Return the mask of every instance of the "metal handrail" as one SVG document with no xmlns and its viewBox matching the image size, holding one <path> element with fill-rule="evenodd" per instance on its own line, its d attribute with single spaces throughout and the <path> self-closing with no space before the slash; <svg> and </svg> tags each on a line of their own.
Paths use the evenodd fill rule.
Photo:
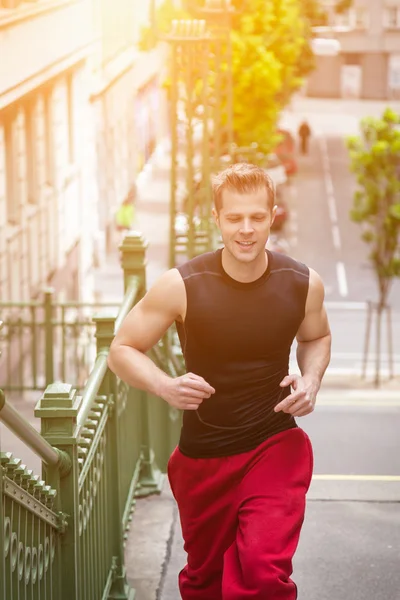
<svg viewBox="0 0 400 600">
<path fill-rule="evenodd" d="M 83 392 L 81 405 L 77 417 L 77 434 L 78 438 L 81 429 L 85 423 L 91 410 L 93 409 L 93 402 L 97 396 L 108 366 L 107 364 L 108 350 L 102 349 L 97 355 L 94 367 L 93 368 L 87 381 Z"/>
<path fill-rule="evenodd" d="M 98 351 L 94 367 L 90 374 L 83 391 L 81 404 L 77 418 L 77 436 L 84 425 L 92 409 L 108 367 L 107 362 L 108 352 L 108 348 L 104 348 Z M 134 304 L 140 288 L 141 279 L 137 276 L 132 276 L 129 280 L 128 286 L 124 296 L 124 298 L 117 316 L 115 320 L 114 332 L 116 332 Z"/>
<path fill-rule="evenodd" d="M 115 322 L 115 332 L 117 332 L 120 326 L 127 315 L 135 303 L 136 298 L 138 294 L 140 287 L 141 279 L 137 276 L 132 276 L 129 280 L 126 292 Z"/>
<path fill-rule="evenodd" d="M 52 446 L 37 432 L 35 428 L 26 421 L 6 400 L 3 392 L 0 388 L 0 420 L 20 439 L 36 454 L 39 456 L 46 465 L 56 466 L 61 463 L 65 453 L 60 451 Z"/>
</svg>

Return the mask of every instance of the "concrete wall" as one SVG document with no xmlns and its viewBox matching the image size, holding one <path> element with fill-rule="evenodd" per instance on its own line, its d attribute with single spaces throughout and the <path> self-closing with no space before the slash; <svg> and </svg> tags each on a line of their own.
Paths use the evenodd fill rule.
<svg viewBox="0 0 400 600">
<path fill-rule="evenodd" d="M 364 55 L 362 58 L 362 68 L 363 72 L 362 87 L 362 97 L 368 99 L 381 100 L 387 98 L 388 86 L 387 61 L 387 55 L 380 53 L 370 53 Z"/>
<path fill-rule="evenodd" d="M 316 59 L 316 67 L 314 71 L 308 79 L 306 90 L 308 96 L 332 98 L 340 97 L 340 73 L 342 62 L 342 56 L 318 56 Z"/>
<path fill-rule="evenodd" d="M 1 14 L 0 21 L 1 75 L 0 80 L 0 108 L 19 98 L 23 87 L 24 93 L 38 86 L 60 70 L 56 65 L 69 60 L 75 54 L 89 54 L 88 44 L 92 41 L 91 4 L 89 0 L 72 0 L 68 2 L 56 1 L 51 4 L 47 2 L 46 11 L 41 3 L 21 5 L 18 9 L 8 9 L 6 18 Z"/>
<path fill-rule="evenodd" d="M 92 0 L 72 0 L 68 2 L 59 0 L 52 3 L 23 3 L 16 9 L 10 9 L 0 14 L 0 241 L 0 300 L 21 301 L 34 296 L 48 283 L 56 281 L 61 297 L 68 297 L 73 289 L 79 294 L 79 285 L 69 286 L 68 264 L 80 281 L 81 275 L 76 273 L 76 248 L 81 253 L 79 264 L 88 265 L 92 260 L 93 231 L 97 226 L 97 201 L 93 157 L 90 150 L 93 137 L 90 104 L 91 79 L 89 61 L 93 36 L 91 16 Z M 57 272 L 65 273 L 63 277 L 55 277 Z"/>
<path fill-rule="evenodd" d="M 151 134 L 153 147 L 167 134 L 167 114 L 162 86 L 165 61 L 165 49 L 161 47 L 146 53 L 136 53 L 125 70 L 114 68 L 111 60 L 103 69 L 102 78 L 93 97 L 93 106 L 96 122 L 96 147 L 99 195 L 99 223 L 101 232 L 97 238 L 101 255 L 115 247 L 115 240 L 112 235 L 117 209 L 126 196 L 142 170 L 148 157 L 143 148 L 144 142 L 143 138 Z M 154 99 L 158 99 L 156 108 L 153 104 Z M 147 86 L 151 86 L 151 91 L 146 93 Z"/>
<path fill-rule="evenodd" d="M 385 2 L 376 0 L 354 0 L 354 7 L 364 7 L 367 17 L 364 28 L 335 28 L 334 33 L 335 38 L 340 42 L 341 54 L 337 57 L 317 57 L 317 68 L 311 75 L 308 82 L 307 88 L 309 96 L 328 97 L 341 97 L 341 64 L 347 64 L 349 55 L 360 55 L 360 64 L 362 72 L 361 98 L 370 99 L 387 99 L 394 94 L 389 93 L 388 86 L 387 67 L 390 54 L 400 54 L 400 29 L 389 29 L 385 27 L 384 11 L 387 6 L 396 6 L 400 8 L 400 0 L 386 0 Z"/>
<path fill-rule="evenodd" d="M 72 71 L 47 82 L 46 88 L 39 88 L 24 96 L 0 113 L 0 227 L 2 274 L 0 285 L 0 296 L 2 300 L 24 300 L 34 295 L 47 283 L 54 272 L 64 268 L 67 255 L 80 239 L 84 237 L 82 261 L 91 262 L 91 244 L 92 234 L 97 225 L 97 197 L 87 190 L 95 189 L 95 174 L 90 150 L 91 128 L 89 99 L 84 82 L 85 65 L 79 65 Z M 10 163 L 14 165 L 16 184 L 11 187 L 7 182 L 10 177 Z M 13 131 L 13 144 L 6 144 L 6 131 Z M 32 147 L 28 147 L 32 126 Z M 11 207 L 17 215 L 11 220 Z"/>
<path fill-rule="evenodd" d="M 152 148 L 167 132 L 167 115 L 164 95 L 160 88 L 160 100 L 155 109 L 153 100 L 163 77 L 166 52 L 162 47 L 144 54 L 137 49 L 140 26 L 148 22 L 149 0 L 53 0 L 53 2 L 21 3 L 18 8 L 0 12 L 0 300 L 28 300 L 50 282 L 58 288 L 60 298 L 71 299 L 73 293 L 86 300 L 92 300 L 89 273 L 95 259 L 104 259 L 105 232 L 113 229 L 115 212 L 133 185 L 145 161 L 143 157 L 143 128 L 149 123 L 153 131 Z M 150 84 L 153 92 L 147 97 L 144 92 Z"/>
</svg>

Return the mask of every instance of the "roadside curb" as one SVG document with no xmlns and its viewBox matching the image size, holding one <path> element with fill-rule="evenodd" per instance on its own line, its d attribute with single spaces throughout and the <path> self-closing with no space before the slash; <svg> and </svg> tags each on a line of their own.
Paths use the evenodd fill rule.
<svg viewBox="0 0 400 600">
<path fill-rule="evenodd" d="M 397 376 L 392 379 L 382 381 L 378 387 L 374 385 L 373 381 L 365 379 L 365 380 L 354 374 L 342 375 L 335 375 L 327 373 L 324 377 L 319 394 L 320 395 L 336 392 L 340 392 L 341 397 L 384 397 L 388 396 L 391 397 L 396 396 L 400 399 L 400 377 Z"/>
</svg>

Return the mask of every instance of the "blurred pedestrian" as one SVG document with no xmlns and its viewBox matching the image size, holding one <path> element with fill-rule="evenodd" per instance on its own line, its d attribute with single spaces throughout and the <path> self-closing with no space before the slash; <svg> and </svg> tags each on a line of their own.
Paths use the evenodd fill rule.
<svg viewBox="0 0 400 600">
<path fill-rule="evenodd" d="M 135 204 L 137 192 L 136 190 L 136 186 L 132 186 L 126 197 L 121 204 L 116 213 L 115 220 L 117 230 L 120 234 L 122 238 L 126 232 L 132 229 L 134 221 L 135 213 Z"/>
<path fill-rule="evenodd" d="M 301 153 L 303 154 L 307 154 L 308 152 L 308 144 L 311 133 L 311 131 L 310 127 L 307 122 L 308 121 L 303 121 L 300 125 L 298 130 L 298 134 L 300 139 L 300 143 Z"/>
</svg>

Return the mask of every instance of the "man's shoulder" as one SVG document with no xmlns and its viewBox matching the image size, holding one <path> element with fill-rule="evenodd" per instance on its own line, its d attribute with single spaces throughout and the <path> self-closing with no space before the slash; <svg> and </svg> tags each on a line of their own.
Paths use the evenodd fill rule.
<svg viewBox="0 0 400 600">
<path fill-rule="evenodd" d="M 302 262 L 286 254 L 279 252 L 270 251 L 272 256 L 271 272 L 285 270 L 293 271 L 309 276 L 309 267 Z"/>
<path fill-rule="evenodd" d="M 216 271 L 218 270 L 218 251 L 203 253 L 191 259 L 176 267 L 176 268 L 184 279 L 190 275 L 197 273 Z"/>
</svg>

